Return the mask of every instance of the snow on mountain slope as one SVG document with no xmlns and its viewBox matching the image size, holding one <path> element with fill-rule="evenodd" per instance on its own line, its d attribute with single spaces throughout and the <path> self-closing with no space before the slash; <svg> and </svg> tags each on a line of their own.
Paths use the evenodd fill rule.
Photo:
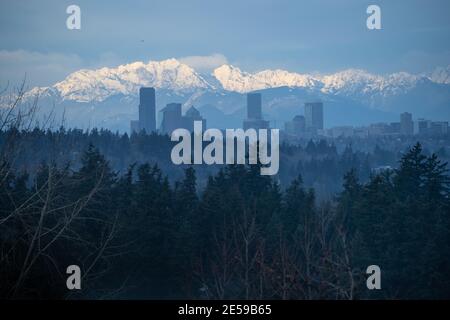
<svg viewBox="0 0 450 320">
<path fill-rule="evenodd" d="M 404 72 L 400 72 L 385 76 L 371 74 L 366 71 L 358 69 L 350 69 L 328 75 L 316 76 L 305 74 L 292 73 L 284 70 L 266 70 L 254 74 L 243 72 L 238 68 L 230 65 L 224 65 L 214 70 L 213 74 L 225 90 L 243 93 L 251 91 L 285 86 L 319 90 L 323 93 L 328 94 L 343 95 L 347 96 L 352 95 L 362 96 L 367 95 L 393 95 L 407 92 L 416 86 L 418 82 L 426 78 Z"/>
<path fill-rule="evenodd" d="M 293 73 L 283 70 L 267 70 L 252 74 L 246 72 L 242 72 L 239 68 L 229 65 L 222 65 L 222 66 L 214 70 L 213 74 L 225 90 L 243 93 L 251 91 L 285 86 L 292 87 L 299 87 L 314 88 L 320 85 L 319 81 L 311 76 Z"/>
<path fill-rule="evenodd" d="M 434 82 L 444 84 L 450 84 L 450 65 L 446 67 L 439 67 L 434 70 L 429 76 L 430 79 Z"/>
<path fill-rule="evenodd" d="M 137 119 L 138 93 L 141 86 L 151 86 L 157 88 L 157 111 L 167 103 L 174 102 L 182 102 L 184 108 L 194 105 L 211 116 L 211 123 L 223 123 L 224 119 L 213 112 L 207 113 L 211 108 L 215 108 L 223 114 L 231 117 L 236 125 L 243 116 L 245 105 L 245 93 L 260 89 L 264 95 L 263 110 L 275 121 L 281 122 L 289 120 L 298 113 L 300 107 L 306 101 L 323 100 L 329 108 L 327 112 L 337 119 L 351 110 L 359 110 L 350 121 L 355 124 L 367 123 L 372 116 L 379 121 L 393 121 L 386 115 L 410 111 L 417 117 L 430 117 L 446 119 L 450 116 L 450 94 L 449 67 L 437 69 L 432 74 L 414 75 L 404 72 L 387 75 L 376 75 L 360 69 L 349 69 L 331 74 L 317 75 L 295 73 L 283 70 L 268 70 L 252 73 L 243 71 L 233 65 L 223 65 L 215 70 L 209 75 L 200 74 L 190 67 L 174 59 L 162 60 L 164 61 L 136 62 L 115 67 L 92 70 L 85 69 L 72 73 L 63 80 L 49 87 L 34 88 L 26 93 L 24 99 L 26 103 L 33 102 L 37 95 L 43 114 L 55 112 L 55 117 L 65 118 L 70 126 L 81 128 L 102 127 L 124 131 L 128 130 L 130 119 Z M 0 95 L 0 108 L 10 106 L 7 95 Z"/>
<path fill-rule="evenodd" d="M 136 62 L 124 65 L 121 65 L 116 68 L 103 68 L 96 70 L 89 70 L 85 69 L 72 73 L 64 80 L 55 84 L 53 88 L 57 90 L 63 100 L 72 100 L 80 102 L 102 101 L 111 96 L 116 94 L 131 95 L 136 95 L 140 87 L 145 86 L 149 86 L 161 89 L 165 89 L 177 91 L 212 88 L 207 82 L 189 66 L 182 64 L 175 59 L 170 59 L 162 61 L 151 61 L 146 64 L 142 62 Z"/>
<path fill-rule="evenodd" d="M 115 95 L 136 96 L 141 86 L 149 86 L 177 93 L 189 93 L 189 95 L 198 96 L 200 92 L 212 91 L 221 92 L 233 92 L 241 94 L 252 91 L 283 87 L 300 88 L 323 94 L 349 97 L 353 99 L 371 101 L 378 104 L 380 99 L 407 93 L 415 88 L 422 82 L 450 84 L 450 67 L 438 69 L 431 75 L 425 76 L 414 75 L 404 72 L 395 73 L 390 75 L 376 75 L 360 69 L 350 69 L 327 75 L 312 75 L 295 73 L 283 70 L 266 70 L 254 73 L 245 72 L 232 65 L 224 65 L 215 69 L 211 75 L 201 75 L 191 68 L 175 59 L 162 60 L 164 61 L 136 62 L 119 66 L 115 68 L 103 68 L 95 70 L 84 69 L 70 74 L 67 78 L 51 87 L 33 89 L 26 95 L 31 96 L 39 92 L 43 96 L 56 97 L 64 101 L 87 102 L 101 102 Z"/>
<path fill-rule="evenodd" d="M 386 96 L 404 93 L 414 88 L 420 80 L 425 78 L 417 76 L 404 72 L 400 72 L 385 76 L 375 75 L 369 73 L 363 70 L 357 69 L 349 69 L 347 70 L 330 75 L 324 76 L 321 79 L 324 85 L 321 91 L 324 93 L 338 94 L 347 96 L 352 95 L 362 96 L 365 95 L 379 95 Z"/>
<path fill-rule="evenodd" d="M 349 94 L 355 92 L 368 93 L 379 88 L 384 78 L 380 76 L 373 75 L 363 70 L 355 69 L 350 69 L 333 74 L 321 77 L 321 80 L 324 85 L 321 91 L 325 93 L 329 93 L 334 94 L 341 92 Z"/>
</svg>

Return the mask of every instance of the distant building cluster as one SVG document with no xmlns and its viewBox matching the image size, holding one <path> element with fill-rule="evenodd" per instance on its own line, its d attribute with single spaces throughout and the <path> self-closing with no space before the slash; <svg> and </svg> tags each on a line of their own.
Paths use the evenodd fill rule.
<svg viewBox="0 0 450 320">
<path fill-rule="evenodd" d="M 418 134 L 423 135 L 442 135 L 447 134 L 449 133 L 448 126 L 448 122 L 444 121 L 432 121 L 421 118 L 417 120 L 417 130 Z"/>
<path fill-rule="evenodd" d="M 184 128 L 192 132 L 194 128 L 194 121 L 202 121 L 204 127 L 206 127 L 206 119 L 202 118 L 199 111 L 195 107 L 191 106 L 186 112 L 185 115 L 182 115 L 182 107 L 181 103 L 169 103 L 159 112 L 161 121 L 159 128 L 156 128 L 156 104 L 155 89 L 150 87 L 140 87 L 139 120 L 132 120 L 130 123 L 130 131 L 136 133 L 143 131 L 147 134 L 158 131 L 165 134 L 171 134 L 173 130 L 180 128 Z"/>
<path fill-rule="evenodd" d="M 194 121 L 202 121 L 203 128 L 207 127 L 206 126 L 206 119 L 202 118 L 199 111 L 195 107 L 191 106 L 186 112 L 184 116 L 182 114 L 182 107 L 180 103 L 169 103 L 160 111 L 162 120 L 160 128 L 161 133 L 170 134 L 175 130 L 179 128 L 184 128 L 192 132 L 193 132 L 194 128 Z"/>
<path fill-rule="evenodd" d="M 286 134 L 291 135 L 297 137 L 303 136 L 304 137 L 309 137 L 321 134 L 323 133 L 324 125 L 324 121 L 323 102 L 307 102 L 304 106 L 304 116 L 300 115 L 296 115 L 292 120 L 285 123 L 285 130 Z"/>
<path fill-rule="evenodd" d="M 396 135 L 410 136 L 414 135 L 429 136 L 437 136 L 450 134 L 447 121 L 433 121 L 420 118 L 414 121 L 412 113 L 406 112 L 402 113 L 398 122 L 386 123 L 382 122 L 360 127 L 348 126 L 338 126 L 324 129 L 324 110 L 322 102 L 305 102 L 304 107 L 304 115 L 298 114 L 292 120 L 285 123 L 284 134 L 286 138 L 304 138 L 308 139 L 317 136 L 322 136 L 335 138 L 342 137 L 367 137 L 371 136 Z M 156 127 L 156 107 L 155 88 L 141 87 L 139 93 L 139 119 L 131 121 L 130 126 L 131 132 L 144 132 L 149 133 L 157 131 L 166 134 L 171 134 L 174 129 L 184 128 L 192 132 L 194 128 L 194 121 L 201 121 L 206 129 L 206 121 L 195 107 L 191 106 L 183 116 L 181 103 L 169 103 L 159 112 L 160 126 Z M 247 94 L 247 112 L 242 126 L 244 130 L 251 129 L 269 129 L 270 125 L 269 120 L 264 120 L 262 112 L 262 93 L 253 92 Z"/>
<path fill-rule="evenodd" d="M 343 137 L 362 137 L 390 135 L 391 136 L 399 135 L 406 136 L 418 135 L 425 136 L 441 136 L 450 133 L 448 129 L 448 122 L 444 121 L 432 121 L 424 119 L 419 119 L 413 122 L 413 117 L 411 113 L 405 112 L 401 114 L 399 122 L 385 123 L 374 123 L 367 126 L 358 127 L 350 126 L 338 126 L 324 129 L 323 124 L 323 107 L 322 103 L 314 102 L 316 103 L 305 103 L 305 116 L 297 115 L 292 120 L 285 123 L 285 132 L 288 137 L 301 138 L 310 138 L 314 136 L 322 136 L 334 138 Z"/>
<path fill-rule="evenodd" d="M 397 135 L 406 136 L 418 135 L 425 136 L 440 136 L 449 134 L 448 127 L 448 122 L 442 121 L 436 122 L 419 118 L 417 121 L 413 121 L 413 117 L 411 113 L 405 112 L 400 115 L 400 122 L 384 123 L 375 123 L 365 127 L 356 127 L 348 126 L 334 127 L 326 130 L 325 135 L 333 138 L 340 137 L 344 137 L 357 136 L 361 137 L 376 136 L 386 136 L 388 135 L 393 136 Z"/>
</svg>

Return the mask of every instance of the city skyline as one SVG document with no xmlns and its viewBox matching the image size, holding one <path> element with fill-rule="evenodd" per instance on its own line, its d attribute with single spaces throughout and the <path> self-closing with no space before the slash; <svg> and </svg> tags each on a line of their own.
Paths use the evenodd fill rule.
<svg viewBox="0 0 450 320">
<path fill-rule="evenodd" d="M 125 1 L 89 0 L 4 0 L 0 2 L 0 267 L 0 300 L 37 301 L 111 300 L 110 308 L 118 301 L 161 300 L 162 304 L 152 302 L 146 312 L 151 316 L 161 310 L 165 316 L 183 318 L 252 316 L 269 318 L 294 313 L 274 301 L 377 301 L 376 310 L 381 300 L 450 299 L 450 280 L 450 0 L 226 0 L 129 0 Z"/>
<path fill-rule="evenodd" d="M 298 114 L 290 121 L 284 123 L 284 130 L 287 139 L 290 137 L 299 138 L 328 137 L 333 138 L 355 136 L 365 137 L 377 135 L 403 135 L 407 136 L 418 135 L 445 135 L 449 133 L 448 126 L 448 121 L 432 121 L 428 119 L 420 118 L 413 120 L 413 114 L 406 112 L 400 113 L 399 122 L 388 123 L 384 122 L 373 123 L 368 126 L 355 127 L 350 125 L 329 127 L 324 126 L 324 117 L 323 102 L 305 102 L 303 115 Z M 200 112 L 192 105 L 183 115 L 182 108 L 182 103 L 171 102 L 159 111 L 160 123 L 158 127 L 155 122 L 156 114 L 155 87 L 140 87 L 139 119 L 130 121 L 130 133 L 143 131 L 147 133 L 157 132 L 170 135 L 174 130 L 184 128 L 193 133 L 195 121 L 202 121 L 202 128 L 207 128 L 207 119 L 202 117 Z M 243 130 L 254 129 L 271 129 L 271 119 L 264 119 L 262 111 L 263 95 L 258 92 L 248 92 L 246 96 L 246 117 L 242 119 L 242 126 Z M 150 128 L 149 122 L 154 123 Z"/>
<path fill-rule="evenodd" d="M 82 128 L 99 127 L 128 132 L 130 120 L 138 118 L 136 107 L 140 86 L 157 88 L 156 98 L 159 102 L 156 111 L 171 102 L 182 102 L 183 112 L 193 105 L 209 119 L 209 124 L 218 127 L 240 125 L 244 116 L 240 113 L 245 111 L 245 93 L 257 91 L 264 94 L 266 102 L 261 110 L 281 128 L 284 122 L 289 121 L 297 114 L 296 108 L 306 102 L 317 100 L 326 102 L 324 109 L 326 126 L 365 125 L 376 122 L 396 122 L 402 112 L 411 112 L 418 118 L 450 120 L 450 86 L 449 82 L 450 69 L 443 69 L 441 73 L 426 76 L 400 73 L 383 76 L 369 73 L 363 70 L 347 70 L 333 74 L 319 75 L 295 73 L 283 70 L 268 70 L 258 73 L 251 73 L 230 65 L 224 65 L 215 69 L 213 75 L 205 76 L 176 59 L 168 59 L 163 61 L 137 62 L 120 66 L 116 68 L 86 69 L 72 73 L 67 78 L 48 87 L 25 88 L 24 105 L 29 104 L 38 96 L 42 113 L 54 112 L 56 119 L 63 117 L 67 126 Z M 7 101 L 8 91 L 0 97 L 0 104 Z"/>
</svg>

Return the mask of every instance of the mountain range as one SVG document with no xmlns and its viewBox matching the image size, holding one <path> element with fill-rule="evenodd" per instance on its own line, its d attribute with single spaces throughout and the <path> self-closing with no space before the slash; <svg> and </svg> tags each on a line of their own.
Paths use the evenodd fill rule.
<svg viewBox="0 0 450 320">
<path fill-rule="evenodd" d="M 330 74 L 302 74 L 279 69 L 262 71 L 254 73 L 246 72 L 232 65 L 223 65 L 213 70 L 211 74 L 201 74 L 189 66 L 175 59 L 160 61 L 136 62 L 112 68 L 103 68 L 94 70 L 84 69 L 74 72 L 61 81 L 51 86 L 33 88 L 26 93 L 25 102 L 39 95 L 39 104 L 44 113 L 52 110 L 57 115 L 64 114 L 66 125 L 82 128 L 102 127 L 114 130 L 127 131 L 129 127 L 129 120 L 137 118 L 139 88 L 143 86 L 155 87 L 157 92 L 157 110 L 162 109 L 168 102 L 181 102 L 185 111 L 191 104 L 197 107 L 208 122 L 208 127 L 226 128 L 240 126 L 245 115 L 246 93 L 253 91 L 261 92 L 263 96 L 263 112 L 273 127 L 283 127 L 283 122 L 291 119 L 295 115 L 303 113 L 303 103 L 309 101 L 324 101 L 325 127 L 340 125 L 362 125 L 383 121 L 398 121 L 399 114 L 406 111 L 412 112 L 415 119 L 421 117 L 437 120 L 450 120 L 450 67 L 438 68 L 427 74 L 413 74 L 402 72 L 385 75 L 376 75 L 360 69 L 350 69 Z"/>
</svg>

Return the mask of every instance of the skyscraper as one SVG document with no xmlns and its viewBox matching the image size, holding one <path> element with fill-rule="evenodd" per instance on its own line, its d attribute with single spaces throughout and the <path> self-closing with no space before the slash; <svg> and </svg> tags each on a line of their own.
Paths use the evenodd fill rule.
<svg viewBox="0 0 450 320">
<path fill-rule="evenodd" d="M 304 134 L 305 130 L 305 120 L 304 116 L 298 115 L 292 119 L 292 121 L 285 122 L 285 129 L 286 133 L 299 137 L 300 135 Z"/>
<path fill-rule="evenodd" d="M 437 136 L 442 135 L 446 135 L 448 132 L 448 122 L 446 121 L 439 121 L 437 122 L 431 122 L 429 130 L 429 134 Z"/>
<path fill-rule="evenodd" d="M 305 119 L 306 129 L 316 134 L 317 130 L 323 130 L 323 103 L 321 102 L 314 102 L 310 103 L 305 103 Z"/>
<path fill-rule="evenodd" d="M 429 130 L 431 126 L 431 121 L 421 118 L 417 120 L 418 124 L 418 134 L 422 135 L 426 135 L 429 134 Z"/>
<path fill-rule="evenodd" d="M 414 125 L 412 119 L 412 114 L 407 112 L 405 112 L 400 115 L 400 132 L 405 135 L 413 135 L 414 131 Z"/>
<path fill-rule="evenodd" d="M 179 128 L 183 128 L 182 113 L 182 107 L 181 103 L 168 103 L 165 108 L 161 110 L 162 114 L 162 119 L 161 128 L 160 128 L 162 132 L 170 135 L 174 130 Z"/>
<path fill-rule="evenodd" d="M 269 129 L 269 121 L 263 120 L 262 115 L 262 100 L 261 93 L 247 93 L 247 119 L 244 119 L 243 125 L 244 131 L 250 128 L 257 129 Z"/>
<path fill-rule="evenodd" d="M 200 113 L 195 107 L 191 106 L 187 111 L 183 117 L 182 112 L 182 107 L 181 103 L 169 103 L 160 111 L 161 113 L 162 120 L 160 128 L 161 132 L 166 134 L 171 135 L 174 130 L 181 128 L 183 128 L 193 132 L 194 128 L 194 121 L 202 121 L 202 127 L 206 129 L 206 119 L 203 118 Z"/>
<path fill-rule="evenodd" d="M 139 112 L 139 121 L 140 129 L 145 131 L 148 134 L 156 130 L 156 125 L 155 112 L 156 108 L 155 95 L 155 89 L 151 87 L 141 87 L 139 93 L 140 97 Z"/>
<path fill-rule="evenodd" d="M 201 121 L 202 123 L 202 127 L 206 129 L 206 119 L 203 118 L 198 110 L 193 106 L 191 106 L 186 112 L 184 116 L 182 117 L 183 123 L 184 128 L 192 132 L 194 131 L 194 121 Z"/>
<path fill-rule="evenodd" d="M 250 119 L 262 119 L 262 104 L 261 93 L 248 93 L 247 96 L 247 118 Z"/>
<path fill-rule="evenodd" d="M 135 133 L 139 133 L 141 131 L 139 121 L 137 120 L 131 120 L 130 123 L 130 134 Z"/>
</svg>

